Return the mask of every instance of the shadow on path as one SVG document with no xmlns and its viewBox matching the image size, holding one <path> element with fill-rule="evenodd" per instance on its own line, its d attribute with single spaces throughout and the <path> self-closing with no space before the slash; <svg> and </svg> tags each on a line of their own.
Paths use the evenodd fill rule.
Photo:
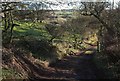
<svg viewBox="0 0 120 81">
<path fill-rule="evenodd" d="M 43 67 L 39 64 L 34 63 L 29 59 L 26 57 L 25 57 L 21 54 L 19 54 L 15 53 L 15 57 L 16 57 L 18 61 L 18 65 L 19 63 L 27 74 L 28 72 L 29 78 L 30 79 L 32 80 L 30 81 L 36 81 L 36 78 L 41 79 L 54 79 L 52 80 L 56 79 L 69 80 L 67 81 L 72 80 L 89 79 L 104 79 L 105 75 L 103 71 L 100 69 L 98 69 L 98 65 L 97 67 L 94 61 L 94 57 L 95 53 L 87 54 L 84 53 L 84 54 L 75 55 L 67 56 L 53 64 L 50 64 L 49 67 L 45 68 Z"/>
<path fill-rule="evenodd" d="M 97 67 L 93 59 L 94 55 L 90 54 L 92 55 L 84 55 L 80 58 L 82 59 L 79 59 L 78 66 L 80 67 L 75 69 L 76 75 L 77 73 L 76 79 L 103 79 L 105 76 L 104 72 L 100 69 L 98 69 L 98 65 Z"/>
<path fill-rule="evenodd" d="M 93 58 L 94 58 L 94 54 L 90 54 L 86 55 L 87 54 L 81 54 L 83 55 L 79 55 L 75 56 L 77 55 L 68 56 L 63 59 L 59 61 L 55 64 L 49 65 L 52 67 L 59 68 L 60 69 L 73 70 L 75 72 L 75 76 L 72 77 L 76 79 L 76 80 L 83 79 L 104 79 L 105 75 L 103 71 L 100 69 L 99 70 L 97 65 L 96 67 L 96 65 Z"/>
</svg>

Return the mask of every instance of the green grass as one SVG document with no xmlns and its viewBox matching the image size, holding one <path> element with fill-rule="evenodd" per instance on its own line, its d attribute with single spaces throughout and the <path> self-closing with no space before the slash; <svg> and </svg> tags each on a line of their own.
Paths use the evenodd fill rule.
<svg viewBox="0 0 120 81">
<path fill-rule="evenodd" d="M 45 23 L 34 23 L 34 24 L 30 22 L 26 23 L 27 22 L 22 23 L 24 22 L 15 22 L 21 25 L 18 27 L 14 27 L 13 32 L 13 37 L 18 37 L 18 38 L 22 36 L 32 36 L 39 39 L 39 38 L 43 39 L 44 38 L 48 38 L 49 40 L 51 36 L 49 34 L 45 29 L 45 27 L 44 29 Z"/>
<path fill-rule="evenodd" d="M 45 42 L 50 40 L 52 36 L 46 31 L 45 26 L 47 24 L 43 23 L 38 23 L 26 22 L 28 23 L 24 22 L 15 22 L 21 25 L 19 27 L 15 27 L 13 31 L 13 38 L 17 38 L 21 40 L 20 41 L 21 43 L 17 46 L 21 46 L 21 45 L 31 52 L 32 52 L 33 56 L 36 56 L 34 57 L 41 59 L 39 60 L 44 60 L 51 59 L 57 56 L 53 54 L 52 55 L 52 50 L 51 52 L 45 51 L 48 50 L 52 47 L 49 46 L 49 43 Z M 25 43 L 27 42 L 28 44 L 32 44 L 30 45 L 26 45 Z M 34 50 L 34 48 L 38 49 L 40 50 Z M 29 46 L 27 47 L 25 47 L 25 46 Z M 21 38 L 22 37 L 24 38 Z"/>
<path fill-rule="evenodd" d="M 14 69 L 8 68 L 10 69 L 2 69 L 2 78 L 5 79 L 21 79 L 20 73 L 19 75 Z"/>
<path fill-rule="evenodd" d="M 13 34 L 13 38 L 24 39 L 20 37 L 24 37 L 25 38 L 25 42 L 26 41 L 28 42 L 32 40 L 33 42 L 31 42 L 31 44 L 36 41 L 37 39 L 37 41 L 42 40 L 49 40 L 53 37 L 47 32 L 49 31 L 46 31 L 45 27 L 46 23 L 39 23 L 27 22 L 23 22 L 15 21 L 16 23 L 20 25 L 21 26 L 15 27 L 14 26 Z M 55 56 L 52 54 L 48 53 L 47 55 L 47 52 L 43 54 L 42 53 L 41 51 L 37 50 L 39 51 L 33 52 L 32 52 L 34 56 L 39 58 L 40 59 L 45 60 L 51 58 L 52 60 L 52 55 Z M 74 41 L 75 43 L 74 35 L 69 33 L 66 33 L 64 37 L 59 37 L 55 39 L 62 40 L 64 43 L 64 41 L 68 41 L 69 43 L 73 44 Z M 78 34 L 76 34 L 77 40 L 81 40 L 81 38 L 82 36 Z M 28 48 L 28 50 L 32 51 L 33 50 Z M 75 50 L 71 48 L 70 50 L 74 51 Z M 40 45 L 39 42 L 37 45 Z M 41 50 L 43 48 L 39 49 Z M 44 48 L 43 50 L 45 51 Z M 24 42 L 24 40 L 22 41 Z M 21 43 L 23 44 L 25 43 Z M 22 45 L 24 46 L 26 45 Z M 38 46 L 34 46 L 36 47 Z M 44 45 L 43 47 L 45 47 Z M 61 49 L 63 49 L 62 47 Z M 47 47 L 46 48 L 47 50 Z"/>
</svg>

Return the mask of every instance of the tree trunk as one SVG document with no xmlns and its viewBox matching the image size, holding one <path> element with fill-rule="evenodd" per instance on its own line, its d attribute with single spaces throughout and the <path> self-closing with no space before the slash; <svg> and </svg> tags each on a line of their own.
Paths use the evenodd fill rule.
<svg viewBox="0 0 120 81">
<path fill-rule="evenodd" d="M 94 14 L 93 14 L 100 22 L 107 30 L 109 34 L 109 35 L 114 36 L 115 33 L 113 29 L 108 26 L 103 20 L 104 19 L 102 19 L 98 16 Z"/>
</svg>

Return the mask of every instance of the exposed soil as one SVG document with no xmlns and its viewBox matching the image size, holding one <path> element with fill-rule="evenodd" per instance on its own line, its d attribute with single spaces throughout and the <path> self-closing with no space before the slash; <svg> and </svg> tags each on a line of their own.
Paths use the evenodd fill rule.
<svg viewBox="0 0 120 81">
<path fill-rule="evenodd" d="M 71 80 L 88 79 L 101 79 L 105 77 L 104 72 L 103 72 L 99 69 L 97 67 L 93 60 L 94 56 L 94 54 L 90 54 L 88 55 L 84 54 L 74 55 L 76 54 L 68 56 L 67 56 L 60 60 L 59 60 L 55 63 L 47 64 L 47 62 L 45 62 L 43 63 L 31 56 L 27 56 L 23 53 L 26 53 L 23 51 L 11 49 L 11 50 L 8 50 L 12 52 L 10 53 L 12 54 L 13 52 L 13 56 L 12 61 L 8 64 L 10 65 L 11 62 L 11 67 L 17 70 L 17 72 L 21 73 L 21 75 L 25 77 L 22 78 L 26 78 L 32 81 L 36 81 L 38 79 L 50 79 L 54 80 L 52 79 L 61 80 Z M 3 53 L 3 55 L 8 53 L 5 51 L 8 51 L 7 49 L 4 49 Z M 3 61 L 3 65 L 6 65 L 5 62 L 6 61 Z M 4 66 L 3 67 L 4 69 Z"/>
<path fill-rule="evenodd" d="M 73 77 L 73 78 L 78 80 L 81 79 L 101 79 L 105 78 L 105 75 L 103 71 L 99 69 L 98 68 L 94 62 L 93 60 L 94 56 L 93 54 L 87 55 L 83 54 L 85 55 L 74 55 L 66 57 L 55 64 L 51 64 L 50 66 L 56 68 L 68 70 L 72 70 L 73 71 L 75 75 L 71 77 Z"/>
</svg>

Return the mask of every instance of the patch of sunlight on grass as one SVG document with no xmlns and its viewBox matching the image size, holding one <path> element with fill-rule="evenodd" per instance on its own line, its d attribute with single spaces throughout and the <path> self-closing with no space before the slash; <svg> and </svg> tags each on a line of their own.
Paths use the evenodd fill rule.
<svg viewBox="0 0 120 81">
<path fill-rule="evenodd" d="M 77 49 L 69 48 L 69 50 L 74 52 L 75 53 L 80 51 Z"/>
<path fill-rule="evenodd" d="M 90 46 L 84 43 L 80 45 L 83 46 L 81 47 L 87 48 Z"/>
<path fill-rule="evenodd" d="M 97 45 L 98 38 L 96 33 L 95 33 L 85 36 L 89 39 L 86 40 L 86 39 L 83 41 L 87 42 L 82 44 L 80 45 L 86 48 L 90 48 L 90 45 L 89 44 L 96 45 Z M 89 43 L 87 44 L 85 43 Z"/>
<path fill-rule="evenodd" d="M 96 33 L 95 34 L 91 34 L 89 39 L 92 44 L 93 44 L 97 43 L 98 39 Z"/>
<path fill-rule="evenodd" d="M 94 52 L 92 51 L 86 51 L 85 54 L 92 54 Z"/>
<path fill-rule="evenodd" d="M 26 32 L 26 30 L 16 28 L 12 29 L 15 31 L 22 32 Z"/>
<path fill-rule="evenodd" d="M 16 30 L 19 32 L 26 32 L 26 30 Z"/>
<path fill-rule="evenodd" d="M 4 28 L 4 26 L 0 26 L 0 30 L 3 30 Z"/>
</svg>

